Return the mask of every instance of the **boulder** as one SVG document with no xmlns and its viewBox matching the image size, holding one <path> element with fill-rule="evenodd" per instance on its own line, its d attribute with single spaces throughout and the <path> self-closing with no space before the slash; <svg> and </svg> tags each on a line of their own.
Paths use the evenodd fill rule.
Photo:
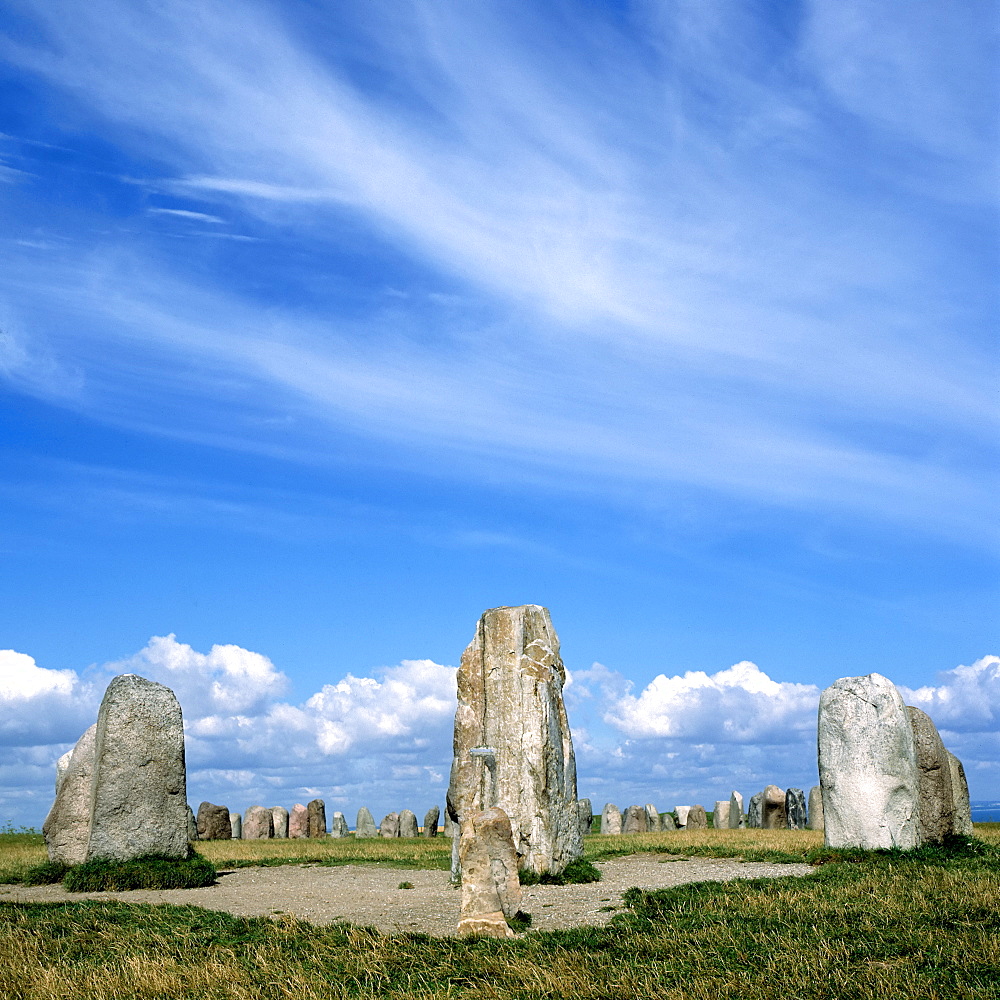
<svg viewBox="0 0 1000 1000">
<path fill-rule="evenodd" d="M 646 813 L 647 821 L 647 828 L 649 832 L 658 832 L 662 827 L 659 813 L 654 804 L 647 803 L 644 808 Z"/>
<path fill-rule="evenodd" d="M 359 810 L 356 823 L 355 838 L 360 839 L 373 838 L 377 836 L 378 832 L 372 815 L 369 809 L 363 806 Z"/>
<path fill-rule="evenodd" d="M 685 830 L 703 829 L 707 829 L 707 815 L 703 806 L 699 805 L 695 805 L 689 808 Z"/>
<path fill-rule="evenodd" d="M 189 842 L 197 841 L 198 837 L 198 830 L 196 816 L 188 803 L 186 807 L 187 821 L 187 837 Z"/>
<path fill-rule="evenodd" d="M 921 843 L 941 843 L 945 837 L 954 832 L 955 818 L 955 798 L 952 784 L 950 760 L 933 721 L 919 708 L 907 707 L 913 729 L 918 771 L 918 810 Z"/>
<path fill-rule="evenodd" d="M 807 822 L 807 812 L 805 794 L 802 789 L 792 787 L 786 790 L 785 797 L 785 809 L 788 828 L 794 830 L 805 829 Z"/>
<path fill-rule="evenodd" d="M 604 808 L 601 816 L 600 833 L 610 835 L 618 835 L 622 833 L 622 817 L 618 807 L 611 803 L 607 803 Z"/>
<path fill-rule="evenodd" d="M 887 678 L 875 673 L 865 676 L 841 678 L 822 692 L 819 705 L 818 726 L 819 769 L 824 814 L 825 842 L 827 847 L 912 848 L 919 844 L 919 776 L 913 730 L 906 708 L 895 686 Z"/>
<path fill-rule="evenodd" d="M 622 829 L 622 834 L 631 834 L 648 832 L 648 823 L 644 806 L 632 805 L 627 808 L 623 818 Z"/>
<path fill-rule="evenodd" d="M 439 827 L 440 809 L 436 804 L 426 813 L 424 821 L 424 830 L 423 835 L 428 838 L 438 837 Z"/>
<path fill-rule="evenodd" d="M 761 827 L 765 829 L 787 829 L 788 825 L 785 800 L 785 791 L 775 785 L 767 785 L 762 793 L 761 810 Z"/>
<path fill-rule="evenodd" d="M 335 811 L 331 820 L 330 836 L 334 838 L 343 838 L 349 835 L 349 827 L 346 818 L 343 813 L 339 811 Z"/>
<path fill-rule="evenodd" d="M 321 799 L 314 799 L 309 802 L 307 806 L 307 833 L 309 838 L 318 838 L 325 837 L 327 833 L 327 824 L 325 810 L 325 802 Z"/>
<path fill-rule="evenodd" d="M 410 809 L 403 809 L 399 815 L 399 836 L 405 838 L 415 838 L 419 836 L 419 828 L 416 816 Z"/>
<path fill-rule="evenodd" d="M 660 829 L 664 831 L 677 831 L 677 826 L 672 814 L 668 812 L 660 815 Z"/>
<path fill-rule="evenodd" d="M 974 836 L 974 829 L 972 820 L 968 784 L 962 763 L 955 755 L 949 752 L 948 757 L 951 771 L 952 787 L 954 798 L 954 833 L 965 836 Z"/>
<path fill-rule="evenodd" d="M 304 804 L 295 803 L 289 815 L 289 821 L 288 834 L 289 838 L 299 839 L 308 837 L 308 809 Z"/>
<path fill-rule="evenodd" d="M 463 821 L 459 843 L 459 856 L 462 875 L 460 918 L 458 928 L 459 934 L 481 934 L 499 937 L 514 937 L 507 920 L 517 914 L 521 900 L 521 890 L 518 873 L 518 857 L 510 821 L 501 808 L 495 807 L 487 810 L 470 812 Z"/>
<path fill-rule="evenodd" d="M 205 801 L 200 804 L 197 815 L 197 826 L 198 838 L 202 840 L 222 840 L 231 839 L 233 835 L 229 810 L 225 807 Z"/>
<path fill-rule="evenodd" d="M 54 802 L 43 825 L 43 832 L 50 861 L 70 865 L 80 864 L 87 860 L 87 848 L 89 840 L 91 795 L 97 725 L 94 724 L 84 732 L 70 752 L 70 760 L 65 770 Z"/>
<path fill-rule="evenodd" d="M 391 812 L 383 818 L 379 826 L 379 836 L 385 838 L 396 838 L 400 836 L 400 814 L 396 812 Z"/>
<path fill-rule="evenodd" d="M 822 793 L 819 786 L 813 786 L 810 790 L 808 800 L 808 813 L 807 828 L 813 830 L 824 830 L 823 807 Z"/>
<path fill-rule="evenodd" d="M 593 819 L 593 810 L 590 798 L 581 798 L 577 804 L 581 837 L 591 834 L 592 829 Z"/>
<path fill-rule="evenodd" d="M 717 800 L 714 805 L 713 814 L 713 828 L 718 829 L 730 829 L 730 824 L 729 812 L 730 810 L 730 800 Z"/>
<path fill-rule="evenodd" d="M 289 827 L 289 812 L 283 807 L 277 806 L 271 808 L 273 825 L 273 836 L 277 839 L 287 839 Z"/>
<path fill-rule="evenodd" d="M 268 839 L 273 837 L 273 817 L 270 809 L 261 806 L 253 805 L 246 810 L 243 817 L 243 830 L 242 839 Z"/>
<path fill-rule="evenodd" d="M 448 810 L 455 820 L 497 804 L 508 814 L 521 866 L 537 873 L 557 873 L 582 854 L 576 786 L 576 762 L 563 696 L 566 672 L 559 654 L 559 643 L 547 609 L 535 605 L 495 608 L 482 614 L 473 640 L 462 656 L 457 678 L 458 700 L 454 731 L 454 753 L 448 795 Z M 493 759 L 469 753 L 480 746 L 494 749 Z"/>
<path fill-rule="evenodd" d="M 746 819 L 743 809 L 743 797 L 741 793 L 733 791 L 730 798 L 729 816 L 730 828 L 734 829 L 739 828 L 744 828 L 746 825 Z"/>
<path fill-rule="evenodd" d="M 762 813 L 763 793 L 761 792 L 752 796 L 748 805 L 746 824 L 748 828 L 760 828 L 762 825 Z"/>
<path fill-rule="evenodd" d="M 181 707 L 170 688 L 133 674 L 123 674 L 112 679 L 105 693 L 98 713 L 90 805 L 90 830 L 87 857 L 123 860 L 154 854 L 183 859 L 188 855 L 185 750 Z"/>
<path fill-rule="evenodd" d="M 679 829 L 686 828 L 688 816 L 691 808 L 690 806 L 676 806 L 674 812 L 676 816 L 676 824 Z"/>
<path fill-rule="evenodd" d="M 230 813 L 229 816 L 232 834 L 231 835 L 232 839 L 242 839 L 242 815 L 239 813 Z"/>
<path fill-rule="evenodd" d="M 446 807 L 443 822 L 443 836 L 450 839 L 454 837 L 457 828 Z"/>
</svg>

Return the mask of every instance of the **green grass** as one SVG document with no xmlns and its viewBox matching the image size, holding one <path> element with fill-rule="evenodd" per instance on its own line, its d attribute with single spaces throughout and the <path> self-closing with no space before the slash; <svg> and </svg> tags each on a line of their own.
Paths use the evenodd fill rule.
<svg viewBox="0 0 1000 1000">
<path fill-rule="evenodd" d="M 183 860 L 159 855 L 149 855 L 124 861 L 96 858 L 69 869 L 63 880 L 64 887 L 71 892 L 123 891 L 140 889 L 167 890 L 205 887 L 216 883 L 217 869 L 206 859 L 198 855 Z"/>
<path fill-rule="evenodd" d="M 533 885 L 537 884 L 554 885 L 585 884 L 601 880 L 601 872 L 589 861 L 584 858 L 579 858 L 569 863 L 563 871 L 556 874 L 550 873 L 544 873 L 540 875 L 530 870 L 524 869 L 519 872 L 519 880 L 522 885 Z"/>
</svg>

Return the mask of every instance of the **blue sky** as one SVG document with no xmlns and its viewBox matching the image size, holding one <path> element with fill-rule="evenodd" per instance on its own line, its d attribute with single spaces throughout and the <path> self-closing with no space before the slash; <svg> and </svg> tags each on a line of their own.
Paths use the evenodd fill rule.
<svg viewBox="0 0 1000 1000">
<path fill-rule="evenodd" d="M 49 803 L 53 760 L 90 724 L 108 677 L 127 668 L 173 684 L 189 719 L 190 795 L 241 807 L 324 795 L 330 808 L 423 808 L 444 799 L 455 666 L 485 607 L 536 602 L 550 607 L 573 681 L 567 693 L 580 757 L 580 793 L 604 801 L 673 804 L 814 781 L 817 692 L 841 675 L 883 672 L 929 711 L 968 766 L 973 798 L 1000 798 L 997 525 L 997 14 L 989 2 L 504 2 L 11 1 L 0 4 L 0 642 L 0 820 L 39 824 Z"/>
</svg>

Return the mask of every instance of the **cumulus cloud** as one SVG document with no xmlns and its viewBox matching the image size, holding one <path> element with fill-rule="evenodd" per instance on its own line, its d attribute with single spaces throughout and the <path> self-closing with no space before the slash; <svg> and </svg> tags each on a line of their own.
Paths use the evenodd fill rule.
<svg viewBox="0 0 1000 1000">
<path fill-rule="evenodd" d="M 54 670 L 38 667 L 33 657 L 13 650 L 0 650 L 0 698 L 7 700 L 26 700 L 45 694 L 69 695 L 79 679 L 73 670 Z"/>
<path fill-rule="evenodd" d="M 939 728 L 957 732 L 981 732 L 1000 728 L 1000 657 L 988 654 L 968 666 L 962 665 L 939 674 L 940 685 L 914 688 L 899 687 L 905 701 L 926 711 Z"/>
</svg>

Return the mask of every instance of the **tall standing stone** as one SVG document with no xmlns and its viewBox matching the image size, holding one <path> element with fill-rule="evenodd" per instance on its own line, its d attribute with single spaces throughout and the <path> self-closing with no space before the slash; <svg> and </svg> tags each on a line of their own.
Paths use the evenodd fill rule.
<svg viewBox="0 0 1000 1000">
<path fill-rule="evenodd" d="M 762 824 L 762 806 L 764 795 L 762 791 L 753 795 L 750 800 L 748 805 L 746 825 L 750 828 L 761 828 Z"/>
<path fill-rule="evenodd" d="M 288 832 L 289 838 L 299 839 L 308 837 L 308 811 L 306 806 L 297 802 L 293 806 L 289 816 L 289 825 Z"/>
<path fill-rule="evenodd" d="M 231 839 L 233 835 L 230 812 L 226 807 L 213 804 L 204 800 L 199 807 L 197 815 L 197 822 L 198 838 L 202 840 L 222 840 Z"/>
<path fill-rule="evenodd" d="M 707 829 L 707 815 L 703 806 L 697 804 L 689 808 L 685 828 L 686 830 L 703 829 Z"/>
<path fill-rule="evenodd" d="M 112 678 L 98 712 L 91 800 L 91 816 L 88 858 L 128 859 L 153 854 L 184 859 L 188 854 L 186 780 L 183 724 L 180 704 L 169 688 L 131 673 Z"/>
<path fill-rule="evenodd" d="M 92 781 L 95 757 L 95 742 L 97 727 L 95 723 L 84 732 L 70 752 L 70 760 L 58 785 L 57 796 L 42 827 L 50 860 L 68 865 L 80 864 L 87 860 L 87 848 L 89 840 Z"/>
<path fill-rule="evenodd" d="M 229 816 L 231 828 L 231 839 L 242 839 L 242 815 L 239 813 L 230 813 Z"/>
<path fill-rule="evenodd" d="M 376 837 L 378 833 L 373 817 L 370 811 L 367 807 L 362 806 L 359 810 L 356 823 L 355 835 L 356 839 L 367 839 Z"/>
<path fill-rule="evenodd" d="M 429 838 L 437 837 L 439 832 L 438 828 L 440 816 L 440 808 L 435 804 L 426 814 L 424 820 L 424 837 Z"/>
<path fill-rule="evenodd" d="M 309 838 L 316 838 L 325 837 L 327 833 L 327 824 L 325 810 L 325 802 L 321 799 L 314 799 L 309 802 L 307 808 L 307 830 Z"/>
<path fill-rule="evenodd" d="M 785 805 L 787 824 L 788 828 L 793 830 L 806 829 L 807 813 L 805 795 L 802 789 L 792 787 L 786 790 L 785 797 Z"/>
<path fill-rule="evenodd" d="M 887 678 L 875 673 L 865 676 L 841 678 L 823 691 L 820 699 L 818 721 L 819 772 L 822 791 L 826 845 L 830 847 L 911 848 L 919 843 L 919 777 L 913 731 L 906 708 L 895 686 Z"/>
<path fill-rule="evenodd" d="M 655 806 L 651 803 L 647 803 L 644 808 L 646 813 L 647 821 L 647 828 L 649 832 L 658 832 L 662 827 L 659 813 Z"/>
<path fill-rule="evenodd" d="M 268 839 L 273 837 L 273 817 L 270 809 L 255 805 L 246 809 L 243 818 L 243 839 Z"/>
<path fill-rule="evenodd" d="M 399 815 L 399 836 L 402 838 L 414 838 L 419 836 L 419 829 L 417 819 L 414 813 L 408 809 L 403 809 Z"/>
<path fill-rule="evenodd" d="M 462 891 L 461 912 L 458 928 L 460 934 L 478 934 L 500 937 L 514 937 L 507 920 L 517 913 L 522 898 L 518 872 L 519 860 L 509 819 L 501 808 L 495 807 L 488 810 L 471 812 L 464 818 L 459 844 L 459 853 L 462 875 Z"/>
<path fill-rule="evenodd" d="M 622 833 L 622 817 L 619 809 L 612 803 L 607 803 L 602 811 L 600 829 L 600 833 L 608 835 L 618 835 Z"/>
<path fill-rule="evenodd" d="M 631 834 L 648 832 L 648 824 L 645 807 L 637 805 L 632 805 L 627 808 L 623 818 L 622 829 L 623 834 Z"/>
<path fill-rule="evenodd" d="M 718 829 L 730 829 L 730 819 L 729 815 L 730 805 L 730 800 L 717 800 L 714 805 L 713 814 L 713 828 Z"/>
<path fill-rule="evenodd" d="M 785 791 L 775 785 L 767 785 L 762 793 L 761 810 L 761 827 L 765 829 L 787 829 L 788 825 L 785 801 Z"/>
<path fill-rule="evenodd" d="M 454 754 L 448 796 L 448 811 L 460 820 L 470 813 L 498 804 L 508 816 L 521 866 L 537 873 L 558 873 L 571 861 L 582 855 L 576 788 L 576 766 L 571 735 L 562 693 L 566 675 L 559 653 L 559 643 L 547 609 L 535 605 L 495 608 L 484 613 L 477 624 L 475 637 L 463 655 L 458 672 L 458 698 L 454 734 Z M 495 749 L 495 765 L 469 754 L 475 746 Z"/>
<path fill-rule="evenodd" d="M 687 824 L 688 818 L 691 808 L 690 806 L 676 806 L 674 811 L 676 816 L 677 827 L 681 829 L 685 828 Z"/>
<path fill-rule="evenodd" d="M 289 813 L 284 807 L 276 806 L 271 809 L 272 814 L 273 832 L 274 839 L 285 839 L 288 837 L 289 817 Z"/>
<path fill-rule="evenodd" d="M 383 838 L 398 838 L 400 835 L 400 815 L 396 812 L 392 812 L 384 816 L 379 826 L 379 836 Z"/>
<path fill-rule="evenodd" d="M 824 830 L 823 804 L 822 793 L 820 786 L 813 786 L 810 790 L 808 800 L 808 816 L 807 825 L 810 830 Z"/>
<path fill-rule="evenodd" d="M 593 820 L 593 810 L 590 798 L 582 798 L 577 802 L 579 823 L 581 835 L 583 837 L 590 834 L 592 830 Z"/>
<path fill-rule="evenodd" d="M 907 707 L 913 729 L 918 769 L 919 814 L 920 839 L 921 843 L 941 843 L 945 837 L 954 832 L 955 802 L 948 751 L 944 747 L 933 721 L 919 708 Z"/>
<path fill-rule="evenodd" d="M 947 752 L 951 771 L 952 789 L 954 797 L 954 833 L 965 836 L 974 836 L 974 829 L 971 814 L 971 807 L 968 786 L 964 768 L 960 760 L 954 754 Z"/>
<path fill-rule="evenodd" d="M 343 813 L 336 810 L 333 814 L 330 825 L 330 836 L 333 838 L 343 838 L 349 836 L 349 827 L 346 818 Z"/>
</svg>

